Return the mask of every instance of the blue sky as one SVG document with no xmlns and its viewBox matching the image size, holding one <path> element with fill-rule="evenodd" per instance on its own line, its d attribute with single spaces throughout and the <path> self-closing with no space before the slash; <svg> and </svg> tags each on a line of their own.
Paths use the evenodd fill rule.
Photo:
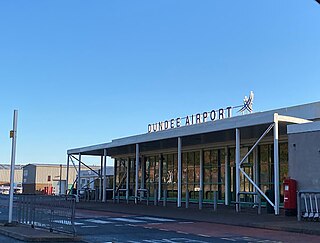
<svg viewBox="0 0 320 243">
<path fill-rule="evenodd" d="M 304 103 L 319 101 L 320 75 L 320 5 L 313 0 L 295 1 L 284 0 L 252 1 L 176 1 L 170 0 L 147 1 L 0 1 L 0 163 L 9 163 L 11 144 L 8 131 L 12 128 L 13 109 L 19 109 L 17 152 L 17 163 L 66 163 L 66 149 L 111 141 L 112 139 L 146 132 L 149 123 L 232 105 L 241 104 L 243 97 L 253 90 L 255 94 L 254 111 L 260 111 Z"/>
</svg>

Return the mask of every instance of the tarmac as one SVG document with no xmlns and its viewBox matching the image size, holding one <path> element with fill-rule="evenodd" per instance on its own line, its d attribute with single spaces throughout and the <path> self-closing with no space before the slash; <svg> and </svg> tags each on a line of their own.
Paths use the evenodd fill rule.
<svg viewBox="0 0 320 243">
<path fill-rule="evenodd" d="M 165 208 L 162 204 L 157 206 L 153 205 L 147 205 L 142 203 L 138 204 L 122 202 L 118 204 L 109 201 L 105 203 L 99 202 L 80 202 L 76 204 L 76 209 L 101 211 L 136 215 L 142 215 L 164 217 L 194 221 L 210 222 L 220 224 L 258 228 L 307 234 L 320 235 L 320 222 L 308 221 L 297 221 L 297 217 L 292 216 L 290 217 L 284 215 L 283 209 L 280 215 L 268 214 L 266 208 L 263 208 L 261 215 L 257 214 L 257 209 L 249 208 L 242 208 L 241 212 L 236 212 L 234 206 L 218 205 L 215 212 L 212 205 L 206 205 L 200 210 L 197 204 L 190 204 L 188 209 L 184 206 L 177 209 L 176 204 L 168 203 Z M 64 234 L 51 232 L 47 230 L 38 229 L 34 229 L 28 226 L 18 224 L 9 226 L 0 222 L 0 234 L 23 241 L 30 242 L 78 242 L 82 239 Z"/>
</svg>

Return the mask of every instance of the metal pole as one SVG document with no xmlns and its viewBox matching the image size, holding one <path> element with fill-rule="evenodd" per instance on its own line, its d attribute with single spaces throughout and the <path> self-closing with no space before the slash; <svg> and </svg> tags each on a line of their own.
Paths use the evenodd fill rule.
<svg viewBox="0 0 320 243">
<path fill-rule="evenodd" d="M 158 187 L 158 199 L 159 203 L 161 199 L 162 184 L 161 186 L 162 180 L 162 171 L 163 159 L 162 154 L 160 154 L 159 165 L 159 172 Z"/>
<path fill-rule="evenodd" d="M 130 170 L 130 158 L 127 158 L 127 169 L 126 174 L 127 172 L 126 181 L 126 200 L 128 204 L 129 202 L 129 186 Z"/>
<path fill-rule="evenodd" d="M 203 200 L 203 191 L 201 190 L 199 190 L 199 210 L 203 209 L 202 208 Z"/>
<path fill-rule="evenodd" d="M 203 199 L 204 186 L 203 181 L 203 172 L 204 174 L 203 168 L 204 170 L 203 165 L 203 149 L 201 149 L 200 152 L 200 157 L 199 155 L 200 163 L 200 177 L 199 175 L 200 182 L 199 199 L 199 209 L 202 209 Z"/>
<path fill-rule="evenodd" d="M 147 205 L 149 205 L 149 192 L 148 188 L 146 192 L 147 194 Z"/>
<path fill-rule="evenodd" d="M 166 207 L 167 203 L 167 192 L 166 188 L 163 192 L 163 206 Z"/>
<path fill-rule="evenodd" d="M 66 196 L 68 194 L 68 190 L 69 188 L 68 184 L 69 178 L 69 167 L 70 157 L 69 153 L 67 157 L 67 161 L 66 176 Z"/>
<path fill-rule="evenodd" d="M 61 195 L 61 188 L 62 184 L 61 186 L 62 180 L 62 164 L 60 164 L 59 179 L 59 195 Z"/>
<path fill-rule="evenodd" d="M 240 199 L 239 201 L 240 183 L 240 129 L 238 128 L 236 128 L 236 210 L 238 213 L 239 209 L 239 205 Z"/>
<path fill-rule="evenodd" d="M 140 162 L 141 164 L 141 179 L 140 188 L 143 189 L 145 189 L 145 178 L 146 162 L 145 157 L 141 156 L 142 157 Z M 141 196 L 142 198 L 145 197 L 145 191 L 143 190 L 140 193 L 140 202 L 141 200 Z"/>
<path fill-rule="evenodd" d="M 253 166 L 254 174 L 253 172 L 254 179 L 253 179 L 255 184 L 257 185 L 259 184 L 258 161 L 258 151 L 256 147 L 253 151 L 253 162 L 254 162 Z M 258 196 L 256 195 L 254 195 L 254 203 L 258 203 Z M 254 192 L 258 193 L 257 189 L 254 186 Z"/>
<path fill-rule="evenodd" d="M 214 211 L 217 211 L 217 206 L 218 196 L 218 192 L 216 191 L 214 191 L 214 206 L 213 204 L 214 208 Z"/>
<path fill-rule="evenodd" d="M 98 193 L 99 191 L 98 195 L 98 199 L 99 201 L 102 200 L 102 194 L 101 196 L 102 192 L 102 182 L 103 166 L 103 156 L 104 158 L 103 154 L 100 159 L 100 166 L 99 181 L 99 188 Z"/>
<path fill-rule="evenodd" d="M 157 188 L 155 183 L 154 188 L 154 206 L 157 206 L 158 202 L 158 197 L 157 199 L 158 196 L 157 195 L 158 193 Z"/>
<path fill-rule="evenodd" d="M 299 192 L 297 192 L 297 220 L 300 221 L 301 221 L 301 193 Z"/>
<path fill-rule="evenodd" d="M 16 110 L 14 110 L 13 121 L 13 129 L 11 133 L 10 131 L 10 137 L 12 137 L 12 142 L 11 161 L 10 179 L 10 183 L 9 202 L 9 217 L 8 222 L 9 224 L 12 223 L 13 204 L 14 183 L 14 174 L 15 166 L 16 148 L 17 130 L 17 125 L 18 111 Z"/>
<path fill-rule="evenodd" d="M 261 212 L 261 195 L 259 194 L 257 194 L 257 198 L 258 208 L 258 213 L 260 216 Z"/>
<path fill-rule="evenodd" d="M 106 166 L 107 155 L 107 151 L 108 150 L 104 149 L 103 162 L 103 189 L 102 202 L 106 202 L 106 194 L 107 184 L 106 171 L 107 167 Z"/>
<path fill-rule="evenodd" d="M 80 199 L 80 195 L 81 183 L 81 175 L 80 177 L 81 169 L 81 153 L 79 153 L 79 161 L 78 170 L 78 174 L 77 189 L 77 194 L 78 200 Z"/>
<path fill-rule="evenodd" d="M 178 137 L 178 194 L 177 203 L 177 207 L 181 207 L 182 191 L 182 158 L 181 149 L 182 151 L 181 137 Z"/>
<path fill-rule="evenodd" d="M 189 208 L 189 191 L 187 188 L 186 192 L 185 201 L 185 208 Z"/>
<path fill-rule="evenodd" d="M 274 175 L 275 201 L 274 203 L 275 215 L 279 215 L 279 203 L 280 193 L 279 186 L 280 188 L 279 177 L 279 155 L 278 151 L 279 149 L 278 140 L 279 136 L 278 131 L 278 115 L 276 112 L 274 115 L 274 158 Z"/>
<path fill-rule="evenodd" d="M 115 203 L 116 195 L 116 183 L 117 167 L 117 159 L 114 159 L 114 168 L 113 183 L 113 203 Z"/>
<path fill-rule="evenodd" d="M 230 177 L 230 172 L 229 168 L 230 166 L 228 153 L 228 149 L 229 148 L 225 147 L 225 205 L 229 205 L 230 203 L 230 197 L 229 199 L 230 192 L 229 194 L 230 190 L 230 183 L 229 185 Z"/>
<path fill-rule="evenodd" d="M 199 177 L 200 181 L 200 192 L 201 190 L 203 194 L 204 189 L 203 176 L 204 171 L 203 168 L 204 170 L 203 163 L 203 149 L 201 149 L 200 152 L 200 179 Z"/>
<path fill-rule="evenodd" d="M 135 179 L 135 204 L 139 203 L 138 202 L 137 199 L 138 195 L 139 183 L 138 179 L 139 181 L 139 144 L 136 144 L 136 164 Z"/>
</svg>

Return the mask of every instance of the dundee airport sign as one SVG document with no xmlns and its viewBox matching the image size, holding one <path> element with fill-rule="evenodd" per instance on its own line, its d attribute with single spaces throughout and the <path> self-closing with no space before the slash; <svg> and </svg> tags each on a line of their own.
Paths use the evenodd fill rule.
<svg viewBox="0 0 320 243">
<path fill-rule="evenodd" d="M 214 109 L 208 112 L 207 111 L 200 113 L 189 115 L 185 117 L 180 117 L 158 122 L 152 124 L 148 124 L 148 133 L 154 132 L 181 127 L 181 126 L 185 126 L 202 123 L 210 121 L 220 120 L 226 118 L 232 117 L 233 108 L 237 108 L 242 107 L 238 112 L 244 113 L 247 110 L 250 114 L 253 110 L 252 107 L 254 95 L 252 91 L 251 91 L 248 99 L 246 95 L 243 101 L 243 105 L 239 106 L 233 106 L 235 107 L 230 106 L 225 108 L 221 108 L 217 110 Z"/>
</svg>

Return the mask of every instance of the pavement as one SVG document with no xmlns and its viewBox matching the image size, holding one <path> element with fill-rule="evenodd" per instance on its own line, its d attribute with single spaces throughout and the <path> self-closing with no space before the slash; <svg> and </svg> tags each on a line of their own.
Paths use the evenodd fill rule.
<svg viewBox="0 0 320 243">
<path fill-rule="evenodd" d="M 21 225 L 23 224 L 14 223 L 9 225 L 3 221 L 1 222 L 0 223 L 0 234 L 19 240 L 27 242 L 75 242 L 80 241 L 77 237 L 73 237 L 73 236 L 61 233 L 51 232 L 47 230 L 36 228 L 38 229 L 32 228 L 30 227 L 32 226 Z"/>
<path fill-rule="evenodd" d="M 241 212 L 236 212 L 234 206 L 218 205 L 217 209 L 215 212 L 212 205 L 208 206 L 204 206 L 201 210 L 198 209 L 196 204 L 190 204 L 188 208 L 181 207 L 177 209 L 176 204 L 168 204 L 165 208 L 161 205 L 157 206 L 152 205 L 138 204 L 137 205 L 132 202 L 130 204 L 122 203 L 119 204 L 110 202 L 105 203 L 97 202 L 81 202 L 76 205 L 76 209 L 88 210 L 103 211 L 139 215 L 155 216 L 160 217 L 167 217 L 171 218 L 214 223 L 229 225 L 249 227 L 274 230 L 307 234 L 320 235 L 320 222 L 308 221 L 297 221 L 297 217 L 293 216 L 285 216 L 283 209 L 280 214 L 281 215 L 267 214 L 266 208 L 262 208 L 262 212 L 259 216 L 257 213 L 257 209 L 247 208 L 242 208 Z"/>
<path fill-rule="evenodd" d="M 183 220 L 188 220 L 238 226 L 267 229 L 315 235 L 320 235 L 320 222 L 306 221 L 302 221 L 298 222 L 296 217 L 291 217 L 285 216 L 283 210 L 279 216 L 268 214 L 264 207 L 260 215 L 257 214 L 257 209 L 247 208 L 243 208 L 241 212 L 235 212 L 235 206 L 230 206 L 218 205 L 217 209 L 215 212 L 212 205 L 204 205 L 200 211 L 195 204 L 190 204 L 188 208 L 182 207 L 177 209 L 176 204 L 168 203 L 166 207 L 160 205 L 156 206 L 152 205 L 138 204 L 131 202 L 127 204 L 124 202 L 119 203 L 106 202 L 108 203 L 94 202 L 80 202 L 76 204 L 76 211 L 91 210 L 104 212 L 121 213 L 131 215 L 138 215 L 164 217 Z M 34 229 L 29 226 L 21 225 L 17 224 L 9 226 L 0 222 L 0 234 L 14 238 L 22 241 L 33 242 L 78 242 L 82 240 L 66 234 L 51 232 L 47 230 L 38 229 Z"/>
</svg>

